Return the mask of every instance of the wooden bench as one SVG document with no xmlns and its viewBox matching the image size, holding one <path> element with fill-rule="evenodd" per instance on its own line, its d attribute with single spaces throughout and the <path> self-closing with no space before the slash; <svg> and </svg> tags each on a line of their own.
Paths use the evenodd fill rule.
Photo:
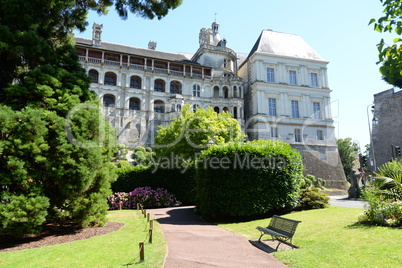
<svg viewBox="0 0 402 268">
<path fill-rule="evenodd" d="M 285 218 L 275 215 L 271 219 L 270 224 L 266 227 L 262 227 L 258 226 L 257 228 L 261 233 L 260 237 L 258 241 L 260 242 L 263 235 L 267 234 L 271 236 L 273 240 L 278 240 L 279 242 L 276 248 L 276 251 L 281 243 L 289 244 L 292 248 L 296 247 L 292 244 L 292 238 L 296 230 L 297 226 L 301 221 L 294 220 Z M 290 241 L 290 245 L 289 242 L 287 242 Z"/>
</svg>

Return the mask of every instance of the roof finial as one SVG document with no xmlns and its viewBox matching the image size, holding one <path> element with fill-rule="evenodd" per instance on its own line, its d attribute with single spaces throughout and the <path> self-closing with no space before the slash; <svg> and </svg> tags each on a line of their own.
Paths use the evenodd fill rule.
<svg viewBox="0 0 402 268">
<path fill-rule="evenodd" d="M 216 19 L 217 13 L 215 13 L 215 17 L 214 21 L 216 22 Z"/>
</svg>

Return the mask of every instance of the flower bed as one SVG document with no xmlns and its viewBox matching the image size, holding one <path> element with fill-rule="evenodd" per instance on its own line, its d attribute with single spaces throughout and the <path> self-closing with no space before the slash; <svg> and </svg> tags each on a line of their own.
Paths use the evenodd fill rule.
<svg viewBox="0 0 402 268">
<path fill-rule="evenodd" d="M 155 190 L 150 187 L 139 187 L 128 193 L 121 192 L 117 192 L 111 195 L 108 199 L 109 208 L 110 210 L 121 209 L 132 209 L 136 208 L 137 204 L 141 204 L 145 208 L 152 208 L 167 207 L 176 206 L 180 205 L 180 203 L 173 194 L 169 193 L 166 189 L 158 188 Z"/>
</svg>

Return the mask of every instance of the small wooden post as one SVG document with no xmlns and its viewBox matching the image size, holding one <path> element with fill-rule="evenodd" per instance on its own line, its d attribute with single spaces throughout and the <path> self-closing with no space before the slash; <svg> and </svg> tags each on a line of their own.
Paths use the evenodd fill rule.
<svg viewBox="0 0 402 268">
<path fill-rule="evenodd" d="M 150 213 L 147 213 L 147 222 L 151 221 L 150 220 Z"/>
<path fill-rule="evenodd" d="M 145 219 L 146 216 L 146 210 L 143 211 L 144 217 Z"/>
<path fill-rule="evenodd" d="M 149 222 L 150 228 L 151 229 L 153 229 L 153 222 L 152 218 Z"/>
<path fill-rule="evenodd" d="M 137 210 L 140 210 L 140 205 L 141 204 L 137 203 Z"/>
<path fill-rule="evenodd" d="M 143 262 L 145 258 L 144 255 L 144 242 L 140 242 L 139 244 L 140 252 L 140 261 Z"/>
<path fill-rule="evenodd" d="M 154 229 L 150 228 L 149 231 L 149 243 L 152 243 L 152 230 Z"/>
</svg>

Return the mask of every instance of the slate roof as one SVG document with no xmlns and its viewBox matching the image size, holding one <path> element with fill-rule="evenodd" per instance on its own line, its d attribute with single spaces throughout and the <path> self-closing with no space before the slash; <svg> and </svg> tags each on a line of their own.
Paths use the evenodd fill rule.
<svg viewBox="0 0 402 268">
<path fill-rule="evenodd" d="M 93 40 L 79 37 L 75 37 L 76 46 L 77 45 L 89 47 L 96 49 L 106 50 L 108 51 L 126 54 L 135 55 L 141 56 L 149 58 L 160 59 L 169 61 L 173 61 L 187 63 L 195 65 L 200 65 L 196 62 L 192 61 L 183 54 L 177 54 L 148 49 L 133 47 L 124 45 L 104 42 L 102 40 L 101 47 L 92 47 L 92 41 Z"/>
<path fill-rule="evenodd" d="M 291 57 L 302 58 L 312 60 L 326 61 L 315 51 L 298 35 L 279 32 L 274 31 L 270 30 L 263 30 L 261 34 L 255 44 L 248 56 L 248 58 L 252 56 L 255 52 L 259 52 L 277 55 Z"/>
</svg>

